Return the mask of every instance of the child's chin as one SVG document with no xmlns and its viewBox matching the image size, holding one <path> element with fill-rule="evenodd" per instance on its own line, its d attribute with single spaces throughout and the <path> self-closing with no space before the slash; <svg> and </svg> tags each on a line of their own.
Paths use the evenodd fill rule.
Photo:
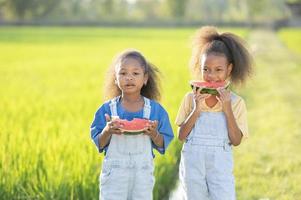
<svg viewBox="0 0 301 200">
<path fill-rule="evenodd" d="M 126 94 L 133 94 L 137 93 L 137 89 L 132 89 L 134 90 L 123 90 L 123 93 Z"/>
</svg>

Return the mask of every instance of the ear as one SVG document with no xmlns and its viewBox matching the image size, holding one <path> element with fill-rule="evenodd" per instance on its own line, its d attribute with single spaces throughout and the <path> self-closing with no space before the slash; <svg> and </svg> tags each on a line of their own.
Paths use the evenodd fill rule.
<svg viewBox="0 0 301 200">
<path fill-rule="evenodd" d="M 118 84 L 116 79 L 115 78 L 114 83 L 117 85 Z"/>
<path fill-rule="evenodd" d="M 233 65 L 231 62 L 227 67 L 227 76 L 229 77 L 230 76 L 232 71 Z"/>
</svg>

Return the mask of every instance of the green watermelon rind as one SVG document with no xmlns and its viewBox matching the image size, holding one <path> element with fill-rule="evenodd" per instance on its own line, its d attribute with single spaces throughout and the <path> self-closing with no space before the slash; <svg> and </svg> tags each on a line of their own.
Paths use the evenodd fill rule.
<svg viewBox="0 0 301 200">
<path fill-rule="evenodd" d="M 137 135 L 142 134 L 145 132 L 143 130 L 135 131 L 122 130 L 123 134 L 128 135 Z"/>
<path fill-rule="evenodd" d="M 218 91 L 215 89 L 207 88 L 203 88 L 200 92 L 201 94 L 205 94 L 218 95 Z"/>
<path fill-rule="evenodd" d="M 217 90 L 213 88 L 201 88 L 203 89 L 199 92 L 202 94 L 206 94 L 217 95 L 219 94 Z M 201 87 L 193 86 L 195 85 L 190 84 L 192 89 L 195 87 L 196 87 L 196 91 L 197 90 Z M 225 89 L 228 89 L 230 85 L 229 82 L 225 87 Z"/>
</svg>

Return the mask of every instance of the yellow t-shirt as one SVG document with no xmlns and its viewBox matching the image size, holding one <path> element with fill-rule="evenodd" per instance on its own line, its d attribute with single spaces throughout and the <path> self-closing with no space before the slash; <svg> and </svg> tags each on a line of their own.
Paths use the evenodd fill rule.
<svg viewBox="0 0 301 200">
<path fill-rule="evenodd" d="M 247 111 L 245 103 L 243 99 L 239 96 L 231 92 L 231 100 L 233 113 L 237 124 L 241 131 L 244 137 L 248 137 L 249 133 L 248 132 L 247 115 Z M 187 93 L 183 99 L 178 112 L 175 123 L 179 126 L 185 121 L 192 111 L 194 106 L 193 97 L 193 93 L 191 93 L 193 92 Z M 221 112 L 222 110 L 222 106 L 220 102 L 218 102 L 215 106 L 211 108 L 206 104 L 205 100 L 204 99 L 201 103 L 201 110 L 204 112 Z"/>
</svg>

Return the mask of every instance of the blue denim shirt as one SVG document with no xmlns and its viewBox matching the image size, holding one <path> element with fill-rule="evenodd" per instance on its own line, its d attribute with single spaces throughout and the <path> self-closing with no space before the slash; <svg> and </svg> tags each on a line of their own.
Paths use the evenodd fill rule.
<svg viewBox="0 0 301 200">
<path fill-rule="evenodd" d="M 173 132 L 168 115 L 164 108 L 157 102 L 153 100 L 150 100 L 151 109 L 150 120 L 158 120 L 158 129 L 159 133 L 163 135 L 164 141 L 164 146 L 161 148 L 157 146 L 152 142 L 152 148 L 158 150 L 161 154 L 165 154 L 164 153 L 174 136 Z M 109 107 L 110 101 L 107 101 L 99 108 L 95 114 L 94 119 L 92 123 L 90 131 L 91 133 L 91 137 L 99 151 L 101 154 L 104 150 L 106 154 L 108 148 L 109 142 L 106 147 L 100 149 L 99 142 L 99 138 L 101 133 L 103 129 L 106 125 L 105 114 L 111 116 L 110 105 Z M 119 101 L 117 104 L 117 109 L 118 115 L 120 119 L 132 120 L 134 118 L 143 118 L 143 108 L 136 112 L 130 112 L 124 109 Z"/>
</svg>

